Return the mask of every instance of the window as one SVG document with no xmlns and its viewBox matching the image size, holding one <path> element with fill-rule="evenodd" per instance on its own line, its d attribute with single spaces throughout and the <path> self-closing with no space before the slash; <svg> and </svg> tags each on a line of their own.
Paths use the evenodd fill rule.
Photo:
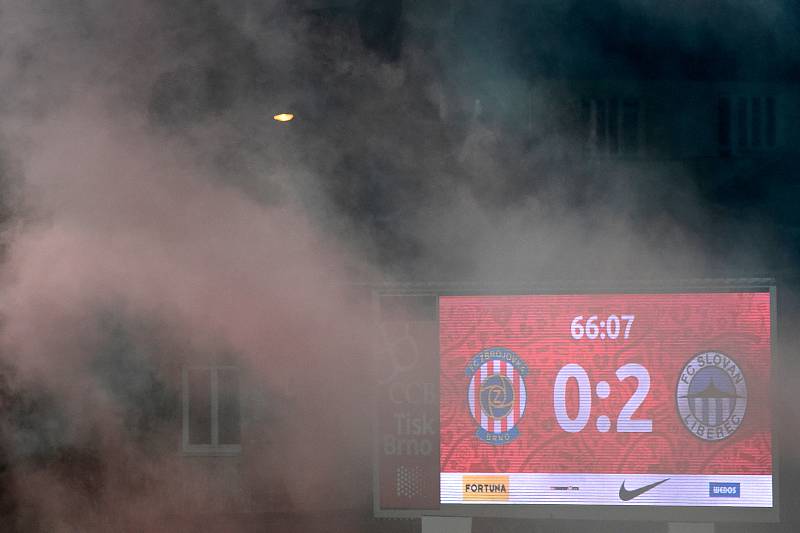
<svg viewBox="0 0 800 533">
<path fill-rule="evenodd" d="M 642 145 L 641 110 L 641 104 L 640 99 L 633 97 L 611 97 L 607 98 L 584 98 L 581 103 L 581 129 L 587 150 L 591 155 L 606 156 L 635 155 L 639 153 Z"/>
<path fill-rule="evenodd" d="M 725 156 L 750 154 L 756 152 L 773 149 L 777 146 L 777 126 L 776 99 L 773 97 L 737 95 L 737 96 L 724 95 L 719 97 L 718 106 L 718 141 L 720 154 Z"/>
<path fill-rule="evenodd" d="M 238 454 L 241 450 L 239 370 L 232 366 L 214 366 L 200 367 L 184 367 L 182 378 L 183 398 L 183 409 L 182 448 L 184 452 L 189 453 L 216 455 Z"/>
</svg>

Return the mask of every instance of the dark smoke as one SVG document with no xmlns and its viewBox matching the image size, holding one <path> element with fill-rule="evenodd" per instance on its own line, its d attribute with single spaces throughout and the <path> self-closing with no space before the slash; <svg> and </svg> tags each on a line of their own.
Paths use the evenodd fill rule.
<svg viewBox="0 0 800 533">
<path fill-rule="evenodd" d="M 630 85 L 656 80 L 713 83 L 736 81 L 796 82 L 800 13 L 792 3 L 774 0 L 751 3 L 692 1 L 677 5 L 649 0 L 500 2 L 175 0 L 98 1 L 7 0 L 0 4 L 0 231 L 0 529 L 11 531 L 340 530 L 407 530 L 419 524 L 371 521 L 371 312 L 369 298 L 357 283 L 391 280 L 444 281 L 569 281 L 786 275 L 785 322 L 795 313 L 796 248 L 786 227 L 796 227 L 795 209 L 784 193 L 794 167 L 780 158 L 741 169 L 725 183 L 698 183 L 698 168 L 667 158 L 668 147 L 654 146 L 651 158 L 586 161 L 576 109 L 557 103 L 581 97 L 593 79 Z M 235 363 L 243 375 L 242 456 L 230 459 L 181 455 L 181 373 L 184 366 Z M 797 435 L 795 399 L 796 363 L 786 359 L 779 399 L 787 444 Z M 535 530 L 595 530 L 596 524 L 543 522 Z M 532 530 L 532 523 L 475 523 L 476 530 Z M 294 512 L 295 519 L 259 526 L 248 517 Z M 780 177 L 761 187 L 747 177 L 760 169 Z M 796 479 L 797 456 L 791 449 L 784 455 L 788 479 Z M 297 114 L 295 122 L 280 126 L 270 117 L 286 110 Z M 791 491 L 785 489 L 788 527 L 795 523 Z M 797 345 L 791 327 L 783 327 L 786 353 Z M 646 529 L 651 526 L 606 524 L 607 530 Z"/>
</svg>

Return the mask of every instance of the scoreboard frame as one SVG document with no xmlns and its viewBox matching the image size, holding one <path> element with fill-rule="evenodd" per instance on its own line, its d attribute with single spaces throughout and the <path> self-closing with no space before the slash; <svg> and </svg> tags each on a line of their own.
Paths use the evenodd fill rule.
<svg viewBox="0 0 800 533">
<path fill-rule="evenodd" d="M 373 422 L 373 512 L 377 518 L 417 518 L 425 516 L 484 517 L 542 519 L 577 519 L 678 522 L 778 522 L 780 518 L 780 460 L 776 427 L 773 416 L 771 423 L 772 479 L 772 507 L 736 507 L 661 505 L 633 505 L 529 504 L 495 504 L 483 503 L 439 504 L 438 508 L 395 508 L 381 505 L 379 414 L 376 389 Z M 537 284 L 513 283 L 384 283 L 371 285 L 373 309 L 377 327 L 380 327 L 381 299 L 385 297 L 411 297 L 432 298 L 434 307 L 433 312 L 437 330 L 439 326 L 439 298 L 445 296 L 581 295 L 602 294 L 658 294 L 683 293 L 768 292 L 770 296 L 770 409 L 773 414 L 777 404 L 774 385 L 777 381 L 778 356 L 777 349 L 778 322 L 777 305 L 777 284 L 774 278 L 735 278 L 731 279 L 697 279 L 664 281 L 600 283 L 596 282 Z M 439 347 L 437 342 L 435 352 L 429 355 L 436 360 L 436 373 L 429 377 L 437 386 L 437 404 L 440 408 L 438 391 L 439 381 Z M 437 452 L 440 436 L 437 432 Z M 383 349 L 376 344 L 376 350 Z"/>
</svg>

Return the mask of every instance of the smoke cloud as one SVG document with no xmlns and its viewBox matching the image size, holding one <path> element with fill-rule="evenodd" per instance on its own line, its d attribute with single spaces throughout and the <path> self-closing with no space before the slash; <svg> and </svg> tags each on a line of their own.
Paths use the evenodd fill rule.
<svg viewBox="0 0 800 533">
<path fill-rule="evenodd" d="M 580 139 L 559 129 L 576 111 L 553 106 L 554 98 L 579 92 L 575 86 L 547 82 L 574 72 L 590 77 L 598 56 L 612 57 L 613 76 L 634 79 L 679 73 L 687 62 L 648 68 L 619 41 L 620 50 L 598 51 L 595 45 L 618 34 L 605 11 L 580 8 L 580 2 L 548 2 L 499 8 L 490 3 L 229 1 L 23 2 L 0 3 L 0 152 L 2 156 L 0 319 L 0 513 L 9 531 L 100 531 L 251 530 L 236 513 L 278 509 L 313 513 L 369 507 L 371 492 L 371 309 L 360 283 L 391 280 L 515 282 L 686 278 L 768 273 L 794 260 L 774 251 L 781 240 L 758 213 L 725 213 L 691 178 L 691 169 L 661 161 L 607 160 L 587 168 Z M 241 368 L 244 442 L 239 458 L 187 457 L 181 453 L 181 383 L 183 368 L 227 363 Z M 714 24 L 731 16 L 701 2 L 708 26 L 651 2 L 621 2 L 613 10 L 634 34 L 637 20 L 647 20 L 656 35 L 648 50 L 677 45 L 688 54 L 705 35 L 724 57 L 736 44 Z M 788 23 L 782 2 L 760 2 L 754 35 L 785 35 L 765 28 Z M 767 45 L 790 56 L 798 43 L 777 37 Z M 295 123 L 272 122 L 273 113 L 296 112 Z M 345 521 L 340 530 L 377 527 Z M 522 49 L 513 39 L 536 34 Z M 578 34 L 568 33 L 569 21 L 578 19 Z M 292 527 L 329 529 L 311 522 Z"/>
</svg>

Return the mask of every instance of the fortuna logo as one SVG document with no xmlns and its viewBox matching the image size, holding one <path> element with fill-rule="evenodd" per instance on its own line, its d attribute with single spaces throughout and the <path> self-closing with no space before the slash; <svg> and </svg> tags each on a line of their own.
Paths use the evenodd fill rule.
<svg viewBox="0 0 800 533">
<path fill-rule="evenodd" d="M 463 476 L 463 500 L 508 500 L 509 492 L 509 476 L 497 475 L 499 476 Z"/>
<path fill-rule="evenodd" d="M 471 492 L 474 493 L 502 493 L 507 492 L 506 484 L 472 484 L 465 484 L 464 492 L 467 493 Z"/>
<path fill-rule="evenodd" d="M 524 413 L 527 397 L 524 379 L 528 372 L 528 367 L 518 355 L 508 349 L 496 347 L 481 351 L 472 358 L 466 369 L 466 376 L 470 378 L 467 395 L 470 412 L 477 425 L 476 436 L 484 442 L 496 445 L 508 444 L 520 434 L 516 425 Z"/>
<path fill-rule="evenodd" d="M 694 355 L 684 366 L 679 375 L 676 390 L 677 411 L 685 427 L 697 437 L 707 441 L 717 441 L 730 437 L 741 425 L 745 414 L 747 401 L 747 388 L 745 378 L 741 368 L 732 358 L 720 352 L 708 351 Z"/>
</svg>

